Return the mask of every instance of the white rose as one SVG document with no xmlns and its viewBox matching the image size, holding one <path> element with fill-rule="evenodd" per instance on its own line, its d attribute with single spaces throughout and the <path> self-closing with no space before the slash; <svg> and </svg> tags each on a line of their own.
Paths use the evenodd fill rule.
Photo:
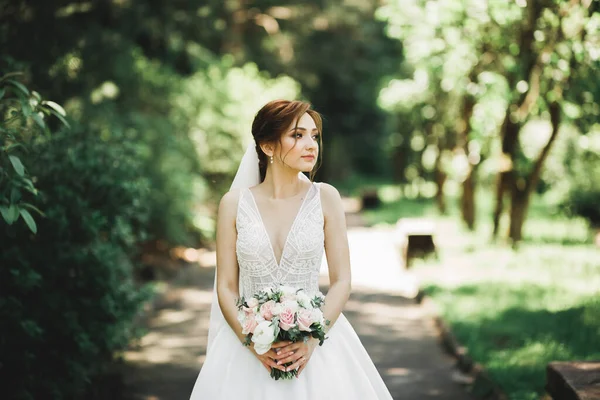
<svg viewBox="0 0 600 400">
<path fill-rule="evenodd" d="M 261 355 L 267 352 L 270 348 L 275 339 L 275 326 L 269 321 L 263 321 L 257 325 L 255 329 L 251 340 L 255 343 L 254 348 L 257 354 Z"/>
<path fill-rule="evenodd" d="M 279 289 L 282 293 L 283 295 L 287 296 L 291 296 L 296 294 L 296 289 L 292 287 L 284 285 L 281 285 Z"/>
<path fill-rule="evenodd" d="M 270 350 L 271 346 L 271 344 L 266 345 L 262 345 L 254 343 L 254 349 L 256 352 L 256 353 L 260 355 L 264 354 Z"/>
<path fill-rule="evenodd" d="M 316 308 L 311 311 L 312 315 L 312 321 L 320 323 L 322 325 L 324 325 L 324 318 L 323 314 L 321 310 L 317 308 Z"/>
<path fill-rule="evenodd" d="M 292 287 L 288 286 L 282 285 L 279 290 L 282 294 L 281 298 L 281 302 L 284 302 L 290 300 L 296 300 L 296 289 Z"/>
<path fill-rule="evenodd" d="M 255 297 L 251 297 L 247 302 L 248 308 L 252 308 L 253 309 L 258 306 L 259 302 Z"/>
<path fill-rule="evenodd" d="M 304 291 L 300 291 L 297 295 L 296 299 L 300 306 L 307 309 L 311 309 L 313 308 L 311 304 L 311 299 Z"/>
</svg>

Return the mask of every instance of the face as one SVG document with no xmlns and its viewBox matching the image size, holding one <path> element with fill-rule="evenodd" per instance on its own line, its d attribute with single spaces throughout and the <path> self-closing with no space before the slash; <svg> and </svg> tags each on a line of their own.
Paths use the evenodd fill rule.
<svg viewBox="0 0 600 400">
<path fill-rule="evenodd" d="M 295 121 L 290 125 L 282 135 L 280 142 L 275 149 L 274 158 L 280 162 L 283 160 L 284 165 L 290 168 L 304 172 L 309 172 L 314 168 L 319 154 L 319 133 L 315 123 L 311 116 L 307 112 L 298 120 L 297 127 Z"/>
</svg>

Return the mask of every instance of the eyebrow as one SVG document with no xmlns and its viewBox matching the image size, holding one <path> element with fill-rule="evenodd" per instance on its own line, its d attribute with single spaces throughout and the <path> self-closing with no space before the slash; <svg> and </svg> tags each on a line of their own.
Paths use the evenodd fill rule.
<svg viewBox="0 0 600 400">
<path fill-rule="evenodd" d="M 295 127 L 290 130 L 290 132 L 291 132 L 295 130 L 300 130 L 305 131 L 308 129 L 301 127 Z M 318 133 L 318 129 L 316 128 L 312 129 L 313 132 L 317 131 Z"/>
</svg>

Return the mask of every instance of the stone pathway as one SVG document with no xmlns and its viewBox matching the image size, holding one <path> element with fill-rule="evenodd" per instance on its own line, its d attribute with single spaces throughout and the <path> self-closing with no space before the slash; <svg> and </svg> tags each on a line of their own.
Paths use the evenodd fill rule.
<svg viewBox="0 0 600 400">
<path fill-rule="evenodd" d="M 394 398 L 399 400 L 444 399 L 450 400 L 471 399 L 465 389 L 453 380 L 453 360 L 443 353 L 438 343 L 435 327 L 423 308 L 405 296 L 414 296 L 417 290 L 415 278 L 404 270 L 391 230 L 350 227 L 348 232 L 353 272 L 353 292 L 344 312 L 354 327 L 381 374 Z M 199 263 L 182 270 L 165 294 L 147 321 L 149 332 L 137 347 L 126 353 L 125 383 L 128 400 L 188 400 L 194 383 L 204 358 L 214 272 L 214 253 L 205 252 L 201 255 Z M 349 216 L 349 225 L 361 225 L 358 216 Z M 325 263 L 323 267 L 322 283 L 327 284 L 327 268 Z"/>
</svg>

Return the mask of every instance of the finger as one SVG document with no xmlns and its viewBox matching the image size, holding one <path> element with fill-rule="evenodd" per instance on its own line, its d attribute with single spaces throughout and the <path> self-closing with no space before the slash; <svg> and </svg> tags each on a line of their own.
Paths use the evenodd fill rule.
<svg viewBox="0 0 600 400">
<path fill-rule="evenodd" d="M 282 342 L 277 342 L 272 344 L 271 347 L 272 349 L 276 349 L 281 348 L 293 343 L 294 342 L 288 341 L 280 341 Z"/>
<path fill-rule="evenodd" d="M 299 352 L 299 350 L 293 351 L 286 351 L 280 350 L 273 359 L 276 361 L 286 358 L 294 354 Z"/>
<path fill-rule="evenodd" d="M 279 365 L 285 364 L 291 362 L 295 362 L 304 356 L 305 353 L 301 352 L 294 352 L 292 353 L 286 357 L 277 361 L 277 364 L 281 364 Z"/>
<path fill-rule="evenodd" d="M 303 364 L 306 359 L 304 357 L 300 357 L 298 360 L 288 367 L 286 368 L 286 372 L 292 371 L 293 370 L 297 368 L 302 364 Z"/>
<path fill-rule="evenodd" d="M 304 346 L 304 343 L 300 342 L 296 342 L 298 343 L 292 343 L 286 346 L 281 348 L 276 351 L 278 355 L 284 354 L 287 353 L 294 351 L 295 352 L 299 349 Z"/>
<path fill-rule="evenodd" d="M 267 357 L 261 359 L 262 362 L 267 364 L 268 365 L 272 368 L 278 369 L 282 371 L 285 371 L 285 367 L 284 367 L 281 365 L 276 364 L 275 361 Z"/>
<path fill-rule="evenodd" d="M 274 360 L 276 360 L 278 358 L 277 354 L 275 350 L 272 349 L 263 354 L 263 356 L 266 356 Z"/>
</svg>

